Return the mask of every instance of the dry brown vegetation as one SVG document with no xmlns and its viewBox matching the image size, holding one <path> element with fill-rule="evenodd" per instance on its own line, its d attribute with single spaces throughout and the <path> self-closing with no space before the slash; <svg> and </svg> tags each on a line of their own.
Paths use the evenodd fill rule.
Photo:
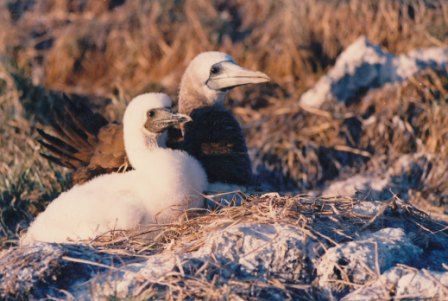
<svg viewBox="0 0 448 301">
<path fill-rule="evenodd" d="M 282 185 L 288 184 L 311 188 L 320 183 L 338 176 L 341 172 L 352 168 L 358 171 L 368 168 L 380 170 L 396 161 L 403 154 L 425 153 L 436 156 L 433 172 L 439 173 L 439 180 L 447 178 L 446 161 L 448 154 L 448 133 L 445 125 L 448 121 L 447 109 L 448 81 L 445 71 L 439 73 L 429 70 L 405 82 L 369 92 L 360 102 L 347 106 L 332 102 L 327 104 L 324 109 L 314 109 L 301 106 L 295 100 L 280 106 L 272 106 L 258 110 L 256 114 L 242 115 L 245 121 L 251 125 L 248 130 L 249 144 L 257 150 L 259 163 L 276 172 L 275 177 Z M 237 112 L 245 113 L 248 109 L 236 109 Z M 293 182 L 282 182 L 286 178 Z"/>
<path fill-rule="evenodd" d="M 333 63 L 339 53 L 361 35 L 366 35 L 372 42 L 382 45 L 392 52 L 399 53 L 419 47 L 439 45 L 447 42 L 446 30 L 448 15 L 448 6 L 445 1 L 365 1 L 355 0 L 333 1 L 312 0 L 256 1 L 122 1 L 48 0 L 26 5 L 21 1 L 7 1 L 2 10 L 2 52 L 8 54 L 36 80 L 51 88 L 108 94 L 116 84 L 132 96 L 152 84 L 160 85 L 165 89 L 176 91 L 178 80 L 187 63 L 200 51 L 218 49 L 231 53 L 238 62 L 248 67 L 263 70 L 292 97 L 296 97 L 306 88 L 311 86 L 323 70 Z"/>
<path fill-rule="evenodd" d="M 240 64 L 269 74 L 275 83 L 261 87 L 248 87 L 232 91 L 229 102 L 245 127 L 249 146 L 259 152 L 255 157 L 260 170 L 269 171 L 268 181 L 281 188 L 311 188 L 339 175 L 342 170 L 354 168 L 355 171 L 386 165 L 402 154 L 422 151 L 436 155 L 434 166 L 421 181 L 429 190 L 447 195 L 445 164 L 447 154 L 447 81 L 444 73 L 427 72 L 412 79 L 406 83 L 371 93 L 360 103 L 348 107 L 331 103 L 321 110 L 310 110 L 297 104 L 298 97 L 318 79 L 333 63 L 340 52 L 362 34 L 393 53 L 402 53 L 418 47 L 448 45 L 448 5 L 446 1 L 402 0 L 362 0 L 204 1 L 131 1 L 117 0 L 97 1 L 75 0 L 18 1 L 8 0 L 0 3 L 0 58 L 3 66 L 0 78 L 0 162 L 1 228 L 9 236 L 16 231 L 16 216 L 26 220 L 42 208 L 43 203 L 65 187 L 65 172 L 39 158 L 34 129 L 29 126 L 35 124 L 34 112 L 25 111 L 18 99 L 23 92 L 14 88 L 14 80 L 4 68 L 21 72 L 37 83 L 51 89 L 111 96 L 115 99 L 127 99 L 143 91 L 164 91 L 175 97 L 180 76 L 189 61 L 200 51 L 221 50 L 232 54 Z"/>
</svg>

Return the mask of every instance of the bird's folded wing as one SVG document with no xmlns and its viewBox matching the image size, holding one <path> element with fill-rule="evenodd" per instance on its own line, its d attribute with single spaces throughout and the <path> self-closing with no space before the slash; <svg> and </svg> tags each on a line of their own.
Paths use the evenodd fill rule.
<svg viewBox="0 0 448 301">
<path fill-rule="evenodd" d="M 117 170 L 121 167 L 125 170 L 130 167 L 127 158 L 124 145 L 123 126 L 122 124 L 115 123 L 111 123 L 101 129 L 98 136 L 98 143 L 95 148 L 89 165 L 93 168 L 104 168 L 112 171 Z"/>
<path fill-rule="evenodd" d="M 46 149 L 47 153 L 41 154 L 46 158 L 57 164 L 70 168 L 74 170 L 74 174 L 73 178 L 75 183 L 84 182 L 97 175 L 118 170 L 121 167 L 126 166 L 126 157 L 124 147 L 122 125 L 108 122 L 102 115 L 95 113 L 88 107 L 82 103 L 71 100 L 69 97 L 64 95 L 54 107 L 51 122 L 52 135 L 41 129 L 37 130 L 42 138 L 38 141 Z"/>
<path fill-rule="evenodd" d="M 205 107 L 193 111 L 191 115 L 193 122 L 186 124 L 185 135 L 183 148 L 200 161 L 206 171 L 209 182 L 219 182 L 230 183 L 240 185 L 246 185 L 252 183 L 252 174 L 251 163 L 247 151 L 245 140 L 240 125 L 230 112 L 219 108 L 209 107 Z"/>
</svg>

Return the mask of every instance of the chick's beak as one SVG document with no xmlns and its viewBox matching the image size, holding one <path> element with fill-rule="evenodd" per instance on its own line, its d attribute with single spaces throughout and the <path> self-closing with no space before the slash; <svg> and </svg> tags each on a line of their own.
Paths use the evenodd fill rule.
<svg viewBox="0 0 448 301">
<path fill-rule="evenodd" d="M 227 90 L 239 86 L 249 84 L 257 84 L 267 82 L 271 79 L 265 74 L 259 71 L 252 71 L 244 68 L 234 63 L 229 61 L 230 62 L 223 62 L 221 65 L 222 70 L 219 74 L 215 76 L 211 76 L 207 81 L 206 85 L 211 89 L 216 90 Z"/>
<path fill-rule="evenodd" d="M 183 124 L 188 122 L 192 120 L 190 116 L 182 114 L 175 114 L 168 111 L 160 111 L 155 118 L 147 119 L 145 126 L 146 129 L 153 132 L 161 132 L 165 130 L 170 127 L 179 127 Z"/>
<path fill-rule="evenodd" d="M 177 113 L 179 114 L 173 114 L 172 117 L 173 123 L 180 125 L 184 124 L 193 120 L 192 119 L 190 116 L 183 114 Z"/>
</svg>

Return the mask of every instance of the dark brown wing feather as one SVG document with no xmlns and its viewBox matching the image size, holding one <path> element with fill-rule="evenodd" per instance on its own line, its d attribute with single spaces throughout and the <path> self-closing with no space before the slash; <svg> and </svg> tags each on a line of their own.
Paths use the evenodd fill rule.
<svg viewBox="0 0 448 301">
<path fill-rule="evenodd" d="M 42 130 L 38 130 L 41 137 L 40 144 L 50 153 L 43 156 L 55 163 L 69 168 L 74 169 L 73 179 L 74 183 L 82 183 L 98 175 L 119 170 L 120 168 L 129 169 L 127 162 L 124 146 L 122 125 L 108 122 L 104 117 L 97 113 L 92 112 L 88 107 L 80 102 L 75 102 L 65 95 L 54 109 L 51 124 L 55 135 L 52 135 Z"/>
<path fill-rule="evenodd" d="M 54 107 L 54 113 L 53 124 L 54 128 L 59 130 L 59 133 L 76 144 L 81 144 L 86 147 L 90 146 L 95 143 L 96 137 L 101 129 L 109 123 L 104 117 L 97 113 L 92 112 L 90 108 L 80 102 L 74 102 L 69 97 L 64 94 L 62 104 Z"/>
<path fill-rule="evenodd" d="M 75 166 L 73 165 L 69 162 L 62 162 L 63 159 L 56 158 L 55 156 L 49 155 L 43 152 L 39 152 L 41 153 L 39 154 L 48 160 L 52 162 L 61 166 L 65 166 L 71 168 L 71 169 L 75 169 Z"/>
</svg>

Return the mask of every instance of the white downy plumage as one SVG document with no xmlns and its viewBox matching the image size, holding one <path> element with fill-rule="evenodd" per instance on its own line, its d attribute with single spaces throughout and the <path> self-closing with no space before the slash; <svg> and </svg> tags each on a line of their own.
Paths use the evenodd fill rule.
<svg viewBox="0 0 448 301">
<path fill-rule="evenodd" d="M 198 161 L 183 151 L 165 149 L 167 116 L 185 120 L 188 116 L 169 113 L 166 109 L 171 107 L 171 99 L 165 94 L 148 93 L 135 97 L 127 107 L 124 117 L 124 135 L 126 152 L 134 170 L 122 174 L 116 173 L 100 176 L 84 184 L 75 186 L 68 191 L 63 193 L 50 204 L 45 211 L 38 216 L 22 239 L 20 244 L 29 244 L 37 241 L 50 242 L 65 242 L 90 239 L 113 229 L 131 229 L 145 223 L 163 223 L 175 220 L 185 209 L 202 207 L 203 203 L 202 192 L 207 186 L 206 174 Z M 148 112 L 159 109 L 158 113 L 150 116 L 161 126 L 155 133 L 148 130 L 147 124 L 151 121 Z M 158 119 L 158 115 L 164 117 Z"/>
</svg>

